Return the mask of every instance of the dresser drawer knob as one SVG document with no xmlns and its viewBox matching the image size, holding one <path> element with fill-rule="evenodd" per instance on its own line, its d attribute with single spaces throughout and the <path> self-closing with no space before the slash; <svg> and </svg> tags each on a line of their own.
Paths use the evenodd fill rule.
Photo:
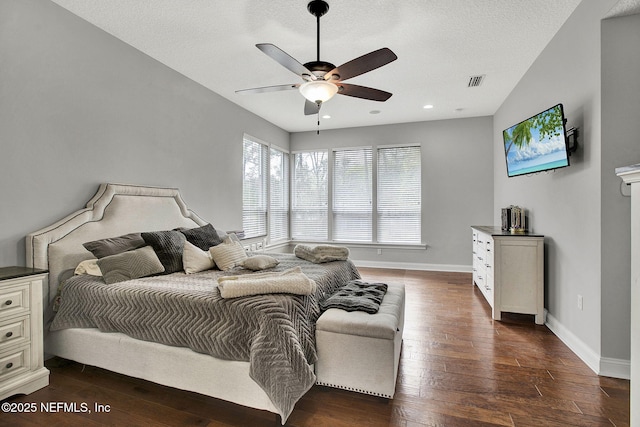
<svg viewBox="0 0 640 427">
<path fill-rule="evenodd" d="M 7 363 L 5 366 L 6 369 L 9 369 L 13 367 L 13 363 L 9 362 L 11 363 Z"/>
<path fill-rule="evenodd" d="M 10 305 L 14 302 L 11 300 L 7 300 L 6 302 L 5 300 L 5 305 L 9 306 Z"/>
<path fill-rule="evenodd" d="M 13 334 L 14 333 L 10 331 L 8 332 L 4 335 L 8 338 L 10 338 Z"/>
</svg>

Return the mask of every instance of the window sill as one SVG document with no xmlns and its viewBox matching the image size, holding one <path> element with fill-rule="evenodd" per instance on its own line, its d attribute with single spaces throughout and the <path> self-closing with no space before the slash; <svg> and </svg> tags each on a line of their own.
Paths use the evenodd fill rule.
<svg viewBox="0 0 640 427">
<path fill-rule="evenodd" d="M 320 244 L 326 244 L 344 246 L 356 248 L 375 249 L 391 249 L 414 250 L 427 250 L 428 245 L 424 243 L 417 244 L 399 243 L 385 243 L 363 242 L 339 241 L 323 241 L 301 240 L 291 240 L 287 243 L 294 245 L 299 243 L 304 244 L 311 244 L 315 245 Z"/>
</svg>

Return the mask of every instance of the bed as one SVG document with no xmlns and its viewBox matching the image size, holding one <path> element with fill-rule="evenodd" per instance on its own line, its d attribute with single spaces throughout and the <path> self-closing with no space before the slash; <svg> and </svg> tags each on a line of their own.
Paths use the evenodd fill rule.
<svg viewBox="0 0 640 427">
<path fill-rule="evenodd" d="M 28 235 L 26 239 L 27 266 L 49 270 L 48 283 L 44 289 L 45 353 L 47 357 L 56 356 L 169 386 L 196 392 L 242 405 L 279 414 L 284 425 L 296 402 L 315 382 L 313 367 L 315 360 L 315 321 L 319 315 L 319 302 L 348 280 L 359 278 L 358 269 L 348 260 L 318 264 L 302 260 L 291 254 L 274 254 L 280 263 L 271 269 L 272 274 L 287 274 L 291 271 L 301 272 L 315 285 L 309 295 L 270 294 L 233 298 L 222 298 L 216 282 L 220 277 L 253 274 L 240 267 L 229 271 L 208 270 L 191 275 L 182 271 L 105 285 L 104 278 L 73 274 L 79 263 L 94 258 L 82 243 L 133 233 L 196 229 L 209 224 L 186 207 L 177 189 L 113 184 L 103 184 L 86 206 L 52 225 Z M 167 330 L 159 332 L 153 329 L 158 325 L 132 326 L 127 316 L 130 311 L 141 312 L 142 322 L 163 323 Z M 185 314 L 211 312 L 212 319 L 195 319 L 196 326 L 190 326 Z M 179 302 L 171 303 L 168 294 L 183 293 Z M 137 289 L 141 299 L 129 298 L 130 287 Z M 256 328 L 241 339 L 236 330 L 248 330 Z M 210 307 L 218 305 L 225 315 L 217 315 Z M 171 328 L 174 317 L 181 319 L 180 327 Z M 53 310 L 59 294 L 61 298 L 60 311 Z M 123 311 L 118 302 L 132 306 Z M 269 323 L 270 330 L 256 331 Z M 85 314 L 76 314 L 81 309 L 87 310 Z M 219 335 L 230 336 L 225 341 Z M 162 322 L 152 321 L 164 317 Z"/>
</svg>

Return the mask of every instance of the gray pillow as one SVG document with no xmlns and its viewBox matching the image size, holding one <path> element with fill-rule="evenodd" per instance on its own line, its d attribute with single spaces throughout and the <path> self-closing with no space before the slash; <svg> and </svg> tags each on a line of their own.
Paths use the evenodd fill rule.
<svg viewBox="0 0 640 427">
<path fill-rule="evenodd" d="M 182 233 L 174 230 L 168 231 L 146 232 L 141 233 L 142 237 L 148 246 L 149 244 L 156 253 L 165 270 L 163 274 L 168 274 L 183 270 L 183 253 L 184 243 L 186 239 Z"/>
<path fill-rule="evenodd" d="M 164 272 L 164 268 L 155 252 L 151 246 L 146 246 L 141 248 L 105 257 L 98 259 L 97 263 L 107 284 L 111 284 Z"/>
<path fill-rule="evenodd" d="M 83 246 L 97 258 L 101 258 L 139 248 L 145 246 L 146 244 L 140 233 L 132 233 L 121 236 L 103 239 L 84 243 Z"/>
<path fill-rule="evenodd" d="M 216 246 L 222 243 L 222 241 L 214 227 L 210 223 L 200 227 L 189 229 L 179 229 L 180 232 L 185 235 L 187 241 L 204 251 L 208 251 L 210 247 Z"/>
<path fill-rule="evenodd" d="M 273 268 L 279 264 L 278 260 L 268 255 L 253 255 L 238 264 L 244 268 L 255 271 L 262 270 L 269 268 Z"/>
</svg>

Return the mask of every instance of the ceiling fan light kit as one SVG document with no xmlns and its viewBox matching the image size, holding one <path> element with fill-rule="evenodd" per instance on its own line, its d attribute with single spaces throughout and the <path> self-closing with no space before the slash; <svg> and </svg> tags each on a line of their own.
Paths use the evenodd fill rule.
<svg viewBox="0 0 640 427">
<path fill-rule="evenodd" d="M 327 101 L 333 97 L 339 90 L 338 86 L 336 84 L 323 80 L 317 80 L 315 81 L 309 81 L 300 85 L 299 90 L 306 99 L 312 102 L 319 104 Z"/>
<path fill-rule="evenodd" d="M 305 115 L 318 114 L 322 103 L 327 101 L 337 94 L 375 101 L 383 102 L 392 97 L 391 93 L 368 87 L 343 83 L 344 81 L 373 70 L 396 60 L 397 56 L 389 48 L 382 48 L 354 59 L 337 67 L 330 63 L 320 60 L 320 17 L 326 14 L 330 8 L 325 0 L 311 0 L 307 6 L 309 13 L 316 17 L 317 25 L 317 60 L 302 64 L 278 47 L 268 43 L 257 44 L 258 49 L 301 78 L 305 82 L 286 85 L 269 86 L 235 91 L 239 93 L 260 93 L 296 89 L 306 98 L 304 110 Z"/>
</svg>

